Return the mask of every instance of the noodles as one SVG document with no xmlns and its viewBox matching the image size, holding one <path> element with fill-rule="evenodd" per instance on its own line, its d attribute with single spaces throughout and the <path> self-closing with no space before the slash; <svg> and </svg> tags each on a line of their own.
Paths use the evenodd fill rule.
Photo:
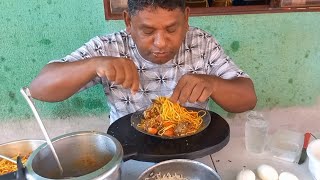
<svg viewBox="0 0 320 180">
<path fill-rule="evenodd" d="M 3 159 L 1 160 L 0 161 L 0 175 L 6 174 L 12 172 L 17 171 L 17 166 L 16 164 L 4 159 Z M 29 155 L 25 155 L 27 156 L 22 156 L 21 159 L 22 163 L 25 164 L 27 160 Z M 18 155 L 12 158 L 12 159 L 16 160 L 18 156 Z"/>
<path fill-rule="evenodd" d="M 146 131 L 150 134 L 156 134 L 162 136 L 170 136 L 168 137 L 177 136 L 184 136 L 188 135 L 193 134 L 198 131 L 203 121 L 202 117 L 207 113 L 202 110 L 198 112 L 193 111 L 189 111 L 185 108 L 176 103 L 171 102 L 168 98 L 164 97 L 158 97 L 150 107 L 144 111 L 144 119 L 142 119 L 140 124 L 138 124 L 138 127 Z"/>
</svg>

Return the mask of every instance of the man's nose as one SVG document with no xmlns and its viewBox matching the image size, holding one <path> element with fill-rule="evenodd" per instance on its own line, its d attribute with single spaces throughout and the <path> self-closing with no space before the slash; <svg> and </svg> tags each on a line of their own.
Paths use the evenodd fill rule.
<svg viewBox="0 0 320 180">
<path fill-rule="evenodd" d="M 164 48 L 166 45 L 166 39 L 164 34 L 162 33 L 158 33 L 155 35 L 154 42 L 154 46 L 160 49 Z"/>
</svg>

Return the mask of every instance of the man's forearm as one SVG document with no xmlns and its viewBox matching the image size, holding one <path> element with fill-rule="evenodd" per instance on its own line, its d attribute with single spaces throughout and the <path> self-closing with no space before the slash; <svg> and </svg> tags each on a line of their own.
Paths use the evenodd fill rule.
<svg viewBox="0 0 320 180">
<path fill-rule="evenodd" d="M 53 102 L 65 100 L 66 99 L 74 94 L 96 76 L 95 68 L 96 64 L 95 58 L 84 60 L 73 62 L 68 62 L 62 63 L 58 62 L 49 64 L 45 66 L 38 76 L 32 81 L 29 88 L 31 93 L 32 97 L 44 101 Z"/>
<path fill-rule="evenodd" d="M 257 100 L 253 84 L 250 78 L 237 78 L 229 80 L 222 79 L 218 77 L 213 77 L 213 83 L 215 83 L 215 86 L 212 94 L 211 97 L 214 101 L 224 109 L 229 112 L 233 112 L 235 113 L 242 112 L 253 109 L 255 107 Z"/>
</svg>

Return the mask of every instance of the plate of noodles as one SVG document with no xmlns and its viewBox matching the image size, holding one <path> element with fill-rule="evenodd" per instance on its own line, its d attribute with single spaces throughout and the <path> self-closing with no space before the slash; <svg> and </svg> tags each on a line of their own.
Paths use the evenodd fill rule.
<svg viewBox="0 0 320 180">
<path fill-rule="evenodd" d="M 171 102 L 168 98 L 164 97 L 157 97 L 149 107 L 138 111 L 132 114 L 131 119 L 131 125 L 137 130 L 143 133 L 148 135 L 165 139 L 176 139 L 185 137 L 193 135 L 198 133 L 202 131 L 210 124 L 211 118 L 210 113 L 206 110 L 197 108 L 189 107 L 184 107 L 177 103 Z"/>
</svg>

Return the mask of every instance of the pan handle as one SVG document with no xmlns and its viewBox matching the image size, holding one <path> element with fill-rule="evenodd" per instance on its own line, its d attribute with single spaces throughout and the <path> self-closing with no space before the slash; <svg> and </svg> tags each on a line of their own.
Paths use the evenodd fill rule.
<svg viewBox="0 0 320 180">
<path fill-rule="evenodd" d="M 27 180 L 26 177 L 26 168 L 24 167 L 20 156 L 18 156 L 17 159 L 17 166 L 18 170 L 17 171 L 16 178 L 19 180 Z"/>
<path fill-rule="evenodd" d="M 2 175 L 0 176 L 0 180 L 27 180 L 26 177 L 26 173 L 25 175 L 26 170 L 22 163 L 21 158 L 19 155 L 17 158 L 17 168 L 18 170 L 14 172 L 8 173 L 4 175 Z"/>
<path fill-rule="evenodd" d="M 18 172 L 10 172 L 12 173 L 8 173 L 4 175 L 2 175 L 0 176 L 0 180 L 16 180 L 17 179 L 16 174 Z"/>
<path fill-rule="evenodd" d="M 124 147 L 123 145 L 124 157 L 123 155 L 123 160 L 124 162 L 128 160 L 133 159 L 136 155 L 137 157 L 137 149 L 135 145 L 125 145 Z"/>
</svg>

